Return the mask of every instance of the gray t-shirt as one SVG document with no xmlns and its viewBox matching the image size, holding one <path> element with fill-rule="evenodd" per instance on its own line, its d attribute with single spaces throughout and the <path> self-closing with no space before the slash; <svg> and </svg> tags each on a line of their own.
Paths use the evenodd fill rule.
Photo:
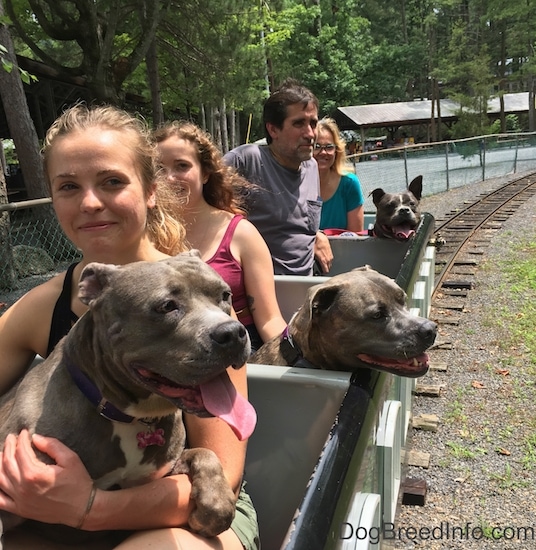
<svg viewBox="0 0 536 550">
<path fill-rule="evenodd" d="M 312 275 L 314 259 L 314 243 L 319 226 L 322 200 L 319 195 L 319 178 L 317 165 L 314 159 L 302 162 L 299 170 L 291 170 L 280 165 L 274 158 L 268 146 L 252 144 L 246 144 L 233 149 L 224 156 L 224 161 L 235 169 L 254 186 L 246 194 L 246 202 L 249 220 L 255 225 L 265 240 L 271 252 L 275 274 L 290 275 Z"/>
</svg>

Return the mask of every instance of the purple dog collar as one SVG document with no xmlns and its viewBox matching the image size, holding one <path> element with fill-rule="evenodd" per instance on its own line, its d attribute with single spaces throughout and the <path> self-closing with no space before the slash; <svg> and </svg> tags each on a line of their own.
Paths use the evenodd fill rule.
<svg viewBox="0 0 536 550">
<path fill-rule="evenodd" d="M 110 402 L 104 399 L 100 391 L 90 378 L 70 361 L 67 361 L 67 368 L 74 382 L 82 393 L 96 408 L 100 415 L 109 420 L 124 423 L 132 423 L 136 418 L 126 414 L 121 411 Z"/>
<path fill-rule="evenodd" d="M 126 424 L 130 424 L 136 421 L 146 425 L 146 429 L 137 433 L 137 445 L 139 449 L 144 449 L 149 446 L 163 446 L 166 442 L 165 434 L 163 428 L 155 428 L 155 419 L 144 419 L 136 418 L 124 413 L 103 397 L 100 391 L 85 373 L 84 373 L 70 361 L 67 361 L 67 369 L 76 385 L 85 397 L 94 405 L 101 416 L 108 420 Z"/>
</svg>

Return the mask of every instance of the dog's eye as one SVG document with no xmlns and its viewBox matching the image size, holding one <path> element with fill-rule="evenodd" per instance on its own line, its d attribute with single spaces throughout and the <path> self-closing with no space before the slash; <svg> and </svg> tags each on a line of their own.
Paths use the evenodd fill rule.
<svg viewBox="0 0 536 550">
<path fill-rule="evenodd" d="M 378 320 L 386 318 L 388 316 L 387 313 L 386 309 L 382 307 L 381 307 L 372 313 L 372 317 L 374 320 Z"/>
<path fill-rule="evenodd" d="M 157 312 L 166 314 L 179 309 L 179 307 L 177 303 L 173 300 L 166 300 L 159 306 L 156 309 Z"/>
<path fill-rule="evenodd" d="M 222 295 L 222 301 L 230 303 L 232 298 L 232 293 L 229 291 L 224 291 Z"/>
</svg>

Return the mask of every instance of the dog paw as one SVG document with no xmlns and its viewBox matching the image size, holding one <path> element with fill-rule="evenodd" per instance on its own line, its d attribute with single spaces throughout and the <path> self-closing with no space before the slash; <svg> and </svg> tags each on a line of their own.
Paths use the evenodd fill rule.
<svg viewBox="0 0 536 550">
<path fill-rule="evenodd" d="M 189 518 L 189 525 L 192 530 L 206 537 L 216 536 L 229 528 L 234 518 L 236 498 L 226 479 L 220 462 L 216 455 L 208 449 L 190 449 L 182 452 L 181 461 L 188 473 L 192 484 L 191 498 L 195 501 L 195 508 Z"/>
</svg>

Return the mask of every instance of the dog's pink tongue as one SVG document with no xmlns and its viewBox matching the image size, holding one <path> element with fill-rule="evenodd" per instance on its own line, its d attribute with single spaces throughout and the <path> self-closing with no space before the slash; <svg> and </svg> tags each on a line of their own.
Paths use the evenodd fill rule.
<svg viewBox="0 0 536 550">
<path fill-rule="evenodd" d="M 408 239 L 415 234 L 415 231 L 410 225 L 404 224 L 396 226 L 393 227 L 393 232 L 397 238 L 402 239 Z"/>
<path fill-rule="evenodd" d="M 205 407 L 209 413 L 227 422 L 241 441 L 246 439 L 252 434 L 255 427 L 257 418 L 255 410 L 248 400 L 238 393 L 235 388 L 226 372 L 210 381 L 200 386 L 201 394 Z"/>
</svg>

